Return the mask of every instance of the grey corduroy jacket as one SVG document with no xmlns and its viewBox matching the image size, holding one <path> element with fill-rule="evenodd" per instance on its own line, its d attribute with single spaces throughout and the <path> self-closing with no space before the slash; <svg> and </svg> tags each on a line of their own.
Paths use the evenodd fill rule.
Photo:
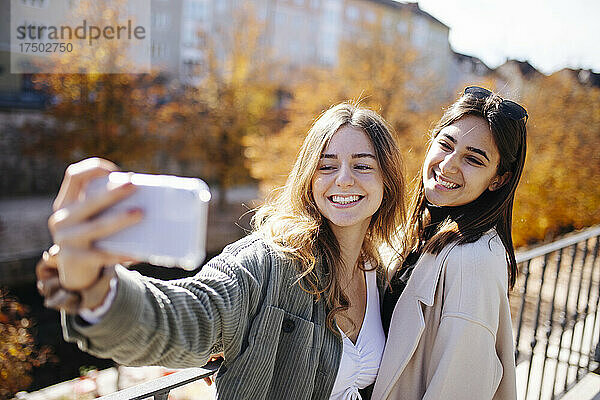
<svg viewBox="0 0 600 400">
<path fill-rule="evenodd" d="M 176 368 L 183 368 L 204 365 L 212 353 L 224 351 L 224 362 L 216 377 L 218 399 L 328 399 L 332 390 L 342 354 L 342 341 L 327 328 L 325 303 L 321 300 L 317 302 L 296 283 L 297 269 L 292 261 L 276 253 L 256 233 L 225 247 L 222 253 L 207 263 L 196 276 L 176 281 L 163 281 L 145 277 L 121 267 L 117 268 L 118 288 L 116 297 L 109 311 L 98 324 L 87 325 L 79 318 L 63 314 L 62 319 L 64 336 L 67 341 L 76 342 L 81 349 L 97 356 L 109 358 L 126 365 L 160 365 Z"/>
</svg>

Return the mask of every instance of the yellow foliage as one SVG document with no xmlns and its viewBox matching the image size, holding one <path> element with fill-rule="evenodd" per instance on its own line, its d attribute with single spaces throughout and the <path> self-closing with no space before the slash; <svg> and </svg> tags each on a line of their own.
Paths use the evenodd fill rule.
<svg viewBox="0 0 600 400">
<path fill-rule="evenodd" d="M 97 74 L 45 75 L 36 78 L 54 97 L 49 112 L 56 122 L 42 129 L 33 125 L 29 131 L 38 150 L 50 152 L 69 162 L 93 154 L 129 164 L 135 162 L 153 170 L 161 167 L 154 164 L 164 159 L 175 160 L 186 174 L 200 175 L 224 191 L 232 184 L 244 181 L 249 174 L 260 182 L 263 193 L 283 184 L 305 136 L 313 121 L 330 106 L 345 100 L 358 101 L 383 115 L 393 127 L 406 163 L 407 181 L 416 175 L 423 161 L 429 130 L 442 114 L 442 107 L 455 99 L 443 98 L 436 87 L 436 79 L 427 70 L 419 53 L 408 44 L 410 39 L 376 24 L 340 44 L 337 66 L 329 69 L 315 68 L 302 72 L 302 79 L 287 77 L 287 87 L 279 87 L 275 69 L 261 40 L 264 27 L 249 10 L 241 9 L 234 21 L 218 29 L 215 36 L 207 37 L 206 62 L 196 76 L 198 83 L 194 88 L 167 87 L 157 75 Z M 516 196 L 513 234 L 517 246 L 541 240 L 571 229 L 600 223 L 600 187 L 596 182 L 600 168 L 600 89 L 580 85 L 570 74 L 559 73 L 525 82 L 521 101 L 528 110 L 528 155 L 522 180 Z M 110 57 L 98 55 L 97 63 L 112 62 Z M 478 82 L 494 90 L 495 81 Z"/>
<path fill-rule="evenodd" d="M 260 39 L 265 26 L 255 19 L 251 10 L 241 9 L 230 24 L 207 38 L 207 44 L 203 48 L 206 59 L 206 64 L 197 71 L 198 86 L 187 88 L 181 99 L 166 106 L 159 113 L 159 131 L 166 137 L 165 142 L 170 155 L 186 166 L 188 171 L 199 175 L 216 186 L 220 190 L 219 202 L 224 205 L 226 191 L 232 184 L 248 181 L 244 140 L 249 135 L 266 130 L 275 129 L 280 119 L 275 109 L 277 88 L 271 75 L 272 68 L 267 50 L 261 46 Z"/>
<path fill-rule="evenodd" d="M 34 339 L 28 329 L 31 327 L 31 321 L 26 317 L 27 309 L 0 289 L 0 336 L 3 340 L 0 340 L 0 399 L 11 398 L 16 392 L 26 389 L 32 382 L 31 373 L 32 369 L 45 363 L 50 355 L 50 351 L 47 347 L 39 350 L 35 347 Z"/>
<path fill-rule="evenodd" d="M 260 180 L 263 194 L 284 183 L 302 141 L 312 122 L 329 106 L 348 99 L 358 100 L 382 114 L 396 130 L 398 142 L 404 153 L 408 180 L 417 174 L 423 160 L 429 130 L 441 116 L 442 108 L 433 100 L 440 98 L 428 82 L 433 81 L 419 67 L 419 55 L 412 49 L 402 46 L 407 40 L 395 39 L 393 47 L 386 41 L 385 34 L 375 26 L 369 34 L 357 40 L 350 40 L 341 47 L 338 66 L 332 70 L 314 70 L 305 72 L 305 78 L 291 88 L 291 99 L 286 111 L 287 123 L 283 129 L 276 131 L 262 131 L 245 138 L 252 176 Z M 600 223 L 600 186 L 596 183 L 600 166 L 600 89 L 581 85 L 571 74 L 559 73 L 524 83 L 522 99 L 518 99 L 528 110 L 530 117 L 528 123 L 528 153 L 524 173 L 516 196 L 513 221 L 513 234 L 516 247 L 541 241 L 571 230 Z M 493 89 L 501 89 L 492 77 L 478 83 Z M 455 99 L 439 99 L 446 104 Z"/>
<path fill-rule="evenodd" d="M 291 100 L 286 109 L 287 123 L 283 129 L 275 132 L 263 131 L 246 138 L 247 154 L 252 175 L 260 180 L 262 192 L 267 192 L 274 187 L 283 184 L 306 133 L 315 119 L 330 106 L 345 100 L 354 100 L 382 114 L 395 129 L 398 141 L 405 154 L 410 177 L 418 170 L 426 143 L 426 135 L 433 117 L 439 113 L 440 103 L 447 99 L 440 98 L 436 91 L 431 77 L 423 66 L 418 52 L 408 45 L 409 40 L 400 34 L 392 34 L 375 23 L 358 37 L 352 37 L 341 43 L 337 66 L 332 69 L 314 69 L 303 72 L 303 78 L 290 88 Z"/>
<path fill-rule="evenodd" d="M 581 85 L 573 76 L 563 71 L 537 80 L 526 87 L 523 101 L 530 116 L 528 123 L 528 152 L 524 171 L 520 186 L 517 191 L 513 232 L 516 244 L 525 244 L 549 238 L 564 232 L 600 223 L 600 186 L 596 183 L 600 166 L 600 153 L 597 148 L 600 143 L 600 89 Z"/>
</svg>

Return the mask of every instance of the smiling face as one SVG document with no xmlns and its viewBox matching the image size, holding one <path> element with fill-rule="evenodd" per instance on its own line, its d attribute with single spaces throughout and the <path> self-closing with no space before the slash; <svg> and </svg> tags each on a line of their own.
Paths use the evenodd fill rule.
<svg viewBox="0 0 600 400">
<path fill-rule="evenodd" d="M 312 193 L 319 212 L 328 220 L 331 228 L 336 235 L 343 229 L 360 229 L 366 232 L 372 216 L 378 209 L 382 203 L 384 187 L 382 175 L 372 143 L 363 130 L 349 125 L 344 125 L 334 134 L 321 155 L 317 169 L 312 180 Z"/>
<path fill-rule="evenodd" d="M 467 115 L 442 129 L 435 138 L 427 154 L 423 170 L 423 180 L 425 195 L 428 201 L 437 206 L 459 206 L 467 204 L 478 198 L 486 189 L 493 190 L 500 188 L 508 176 L 498 176 L 497 171 L 500 155 L 487 122 L 482 117 Z"/>
</svg>

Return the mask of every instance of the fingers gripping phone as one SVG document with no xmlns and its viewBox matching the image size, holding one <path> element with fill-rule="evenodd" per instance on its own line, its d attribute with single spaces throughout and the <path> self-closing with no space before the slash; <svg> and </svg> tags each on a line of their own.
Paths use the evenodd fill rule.
<svg viewBox="0 0 600 400">
<path fill-rule="evenodd" d="M 134 208 L 142 209 L 144 215 L 141 222 L 93 243 L 97 248 L 130 257 L 156 265 L 171 267 L 178 267 L 188 270 L 195 270 L 204 259 L 206 254 L 206 238 L 208 206 L 211 196 L 208 186 L 201 179 L 180 177 L 165 175 L 155 175 L 119 172 L 112 172 L 107 176 L 95 179 L 89 183 L 86 189 L 86 196 L 94 196 L 111 187 L 131 181 L 136 187 L 135 193 L 110 208 L 103 213 L 121 213 Z"/>
</svg>

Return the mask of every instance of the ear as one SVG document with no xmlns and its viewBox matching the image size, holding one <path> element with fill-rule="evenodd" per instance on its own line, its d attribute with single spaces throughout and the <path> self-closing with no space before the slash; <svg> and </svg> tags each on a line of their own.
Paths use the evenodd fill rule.
<svg viewBox="0 0 600 400">
<path fill-rule="evenodd" d="M 508 182 L 511 176 L 511 172 L 507 172 L 502 175 L 498 175 L 492 179 L 492 180 L 489 186 L 488 185 L 488 190 L 493 191 L 500 189 L 503 186 Z"/>
</svg>

